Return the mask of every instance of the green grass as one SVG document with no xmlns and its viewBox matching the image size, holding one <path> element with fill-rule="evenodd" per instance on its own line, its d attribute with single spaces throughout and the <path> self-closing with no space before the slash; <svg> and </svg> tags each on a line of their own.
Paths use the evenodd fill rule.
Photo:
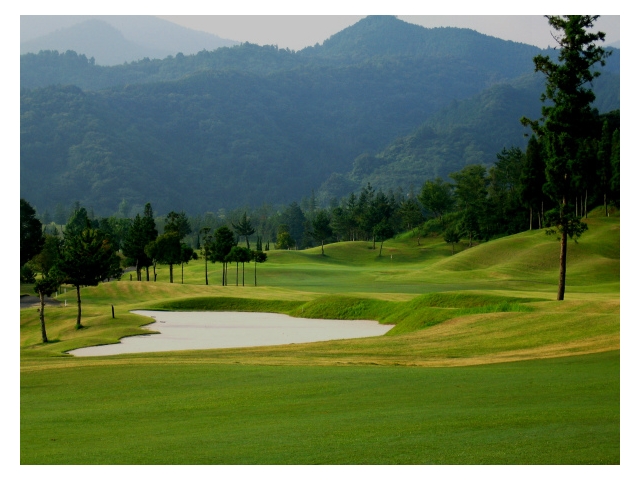
<svg viewBox="0 0 640 480">
<path fill-rule="evenodd" d="M 619 464 L 619 354 L 615 352 L 590 356 L 449 369 L 382 367 L 282 367 L 215 365 L 128 365 L 51 369 L 23 375 L 21 383 L 21 464 L 430 464 Z"/>
<path fill-rule="evenodd" d="M 204 262 L 200 260 L 185 266 L 185 283 L 168 284 L 168 267 L 160 266 L 157 283 L 124 280 L 82 289 L 84 329 L 75 330 L 75 291 L 57 297 L 70 307 L 45 307 L 50 344 L 42 345 L 36 306 L 20 311 L 21 401 L 21 463 L 600 463 L 619 463 L 620 217 L 591 216 L 585 236 L 569 246 L 566 301 L 556 302 L 558 242 L 541 231 L 525 232 L 469 248 L 456 245 L 456 255 L 438 236 L 417 240 L 406 235 L 384 243 L 383 257 L 366 242 L 347 242 L 325 246 L 325 257 L 318 250 L 269 252 L 269 261 L 258 266 L 258 287 L 253 286 L 253 265 L 246 265 L 244 286 L 219 287 L 220 265 L 208 265 L 210 285 L 204 285 Z M 151 319 L 128 313 L 132 309 L 270 311 L 311 318 L 370 319 L 395 326 L 385 336 L 280 346 L 172 352 L 77 358 L 64 353 L 75 348 L 116 342 L 124 336 L 149 333 L 139 327 Z M 229 266 L 230 283 L 235 284 L 235 266 Z"/>
</svg>

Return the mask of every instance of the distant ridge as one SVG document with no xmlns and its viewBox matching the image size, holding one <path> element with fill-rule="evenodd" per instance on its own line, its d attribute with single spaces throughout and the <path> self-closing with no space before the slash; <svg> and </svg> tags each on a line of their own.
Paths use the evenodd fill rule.
<svg viewBox="0 0 640 480">
<path fill-rule="evenodd" d="M 62 53 L 68 50 L 72 50 L 89 58 L 94 57 L 96 65 L 116 65 L 148 58 L 162 58 L 179 53 L 187 55 L 203 50 L 214 50 L 221 47 L 234 45 L 238 42 L 221 38 L 215 35 L 189 29 L 152 16 L 66 16 L 51 18 L 44 16 L 21 16 L 21 29 L 27 39 L 21 42 L 21 54 L 30 53 L 37 53 L 42 50 L 56 50 Z M 38 35 L 37 31 L 46 31 L 55 25 L 65 25 L 42 35 Z"/>
</svg>

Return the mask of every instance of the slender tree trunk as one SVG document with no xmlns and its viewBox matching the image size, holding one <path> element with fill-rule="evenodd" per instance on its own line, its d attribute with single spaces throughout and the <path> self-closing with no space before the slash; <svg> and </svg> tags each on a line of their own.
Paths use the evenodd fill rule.
<svg viewBox="0 0 640 480">
<path fill-rule="evenodd" d="M 607 217 L 609 216 L 607 202 L 607 197 L 605 192 L 604 197 L 604 201 L 605 213 Z"/>
<path fill-rule="evenodd" d="M 153 266 L 154 282 L 158 281 L 157 280 L 156 265 L 157 263 L 154 259 Z"/>
<path fill-rule="evenodd" d="M 383 244 L 383 240 L 382 242 L 381 240 L 380 245 L 379 257 L 381 257 L 382 248 Z"/>
<path fill-rule="evenodd" d="M 46 332 L 44 312 L 45 304 L 44 294 L 41 292 L 39 292 L 40 302 L 40 315 L 39 313 L 40 319 L 41 328 L 42 342 L 44 343 L 48 343 L 48 340 Z"/>
<path fill-rule="evenodd" d="M 77 316 L 76 327 L 77 329 L 82 328 L 81 319 L 81 300 L 80 289 L 80 285 L 76 285 L 77 295 Z"/>
<path fill-rule="evenodd" d="M 236 286 L 238 286 L 238 262 L 236 262 Z"/>
<path fill-rule="evenodd" d="M 205 285 L 208 285 L 208 279 L 207 262 L 207 258 L 205 254 Z"/>
<path fill-rule="evenodd" d="M 564 300 L 565 289 L 566 279 L 566 268 L 567 246 L 567 237 L 566 226 L 563 225 L 562 228 L 561 239 L 560 262 L 559 280 L 558 289 L 557 300 Z M 564 208 L 566 205 L 566 200 L 563 196 L 563 202 L 561 211 L 560 215 L 561 215 L 560 221 L 562 226 L 564 213 Z"/>
<path fill-rule="evenodd" d="M 149 272 L 149 267 L 148 265 L 145 267 L 146 271 L 146 280 L 148 283 L 150 279 Z"/>
<path fill-rule="evenodd" d="M 322 239 L 321 244 L 321 253 L 324 257 L 324 242 Z"/>
<path fill-rule="evenodd" d="M 182 261 L 181 266 L 181 284 L 184 284 L 184 264 Z"/>
<path fill-rule="evenodd" d="M 222 266 L 222 286 L 225 286 L 225 264 L 223 261 Z"/>
<path fill-rule="evenodd" d="M 530 207 L 530 232 L 532 229 L 532 222 L 533 218 L 532 213 L 532 207 Z"/>
<path fill-rule="evenodd" d="M 244 288 L 245 284 L 245 262 L 242 262 L 243 266 L 243 270 L 242 271 L 243 275 L 242 279 L 243 277 L 242 285 Z"/>
<path fill-rule="evenodd" d="M 588 199 L 587 197 L 588 191 L 585 191 L 585 218 L 588 218 Z"/>
<path fill-rule="evenodd" d="M 170 274 L 170 283 L 173 283 L 173 264 L 171 263 L 169 264 Z"/>
</svg>

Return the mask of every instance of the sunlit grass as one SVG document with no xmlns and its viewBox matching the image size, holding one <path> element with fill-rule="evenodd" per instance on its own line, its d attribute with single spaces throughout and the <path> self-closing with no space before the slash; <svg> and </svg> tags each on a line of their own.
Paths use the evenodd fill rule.
<svg viewBox="0 0 640 480">
<path fill-rule="evenodd" d="M 82 289 L 84 329 L 75 330 L 75 290 L 57 297 L 69 306 L 45 307 L 49 344 L 41 344 L 37 306 L 20 311 L 21 377 L 21 462 L 26 463 L 619 463 L 619 388 L 620 298 L 619 218 L 593 217 L 583 238 L 569 245 L 566 301 L 556 302 L 559 243 L 542 231 L 525 232 L 469 248 L 456 247 L 456 254 L 437 236 L 418 240 L 409 236 L 385 242 L 382 257 L 367 242 L 346 242 L 325 246 L 325 257 L 318 250 L 269 252 L 268 262 L 257 266 L 258 287 L 254 286 L 254 264 L 245 264 L 245 286 L 235 286 L 235 265 L 229 265 L 229 286 L 221 286 L 221 265 L 208 264 L 209 285 L 205 285 L 202 259 L 185 265 L 183 285 L 180 266 L 174 267 L 175 284 L 168 283 L 168 266 L 158 266 L 158 282 L 114 281 Z M 121 337 L 149 333 L 139 327 L 152 319 L 131 314 L 130 310 L 131 309 L 271 311 L 309 318 L 370 319 L 395 326 L 385 336 L 278 346 L 149 353 L 77 358 L 64 353 L 76 348 L 117 342 Z"/>
</svg>

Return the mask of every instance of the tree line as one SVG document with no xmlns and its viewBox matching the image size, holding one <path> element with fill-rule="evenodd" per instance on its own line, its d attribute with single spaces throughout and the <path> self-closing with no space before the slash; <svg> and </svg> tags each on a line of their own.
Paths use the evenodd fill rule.
<svg viewBox="0 0 640 480">
<path fill-rule="evenodd" d="M 64 284 L 74 285 L 77 296 L 77 310 L 76 329 L 82 328 L 81 287 L 121 278 L 126 267 L 134 267 L 137 281 L 143 281 L 143 270 L 146 271 L 146 281 L 151 281 L 150 268 L 153 268 L 153 281 L 157 280 L 156 267 L 158 263 L 168 265 L 170 284 L 174 281 L 174 265 L 180 265 L 184 282 L 184 264 L 199 257 L 197 251 L 183 240 L 193 230 L 185 212 L 169 212 L 164 220 L 163 233 L 159 235 L 151 205 L 146 203 L 143 215 L 137 214 L 134 219 L 120 218 L 109 218 L 91 219 L 85 207 L 77 207 L 62 230 L 44 227 L 36 215 L 36 210 L 24 199 L 20 199 L 21 234 L 20 251 L 21 282 L 34 283 L 34 290 L 40 297 L 40 318 L 43 343 L 48 342 L 44 318 L 45 296 L 50 296 Z M 267 254 L 258 246 L 256 250 L 250 250 L 248 239 L 253 232 L 250 222 L 245 216 L 243 222 L 233 226 L 235 233 L 227 226 L 220 226 L 212 235 L 210 227 L 203 227 L 198 238 L 198 247 L 205 260 L 205 284 L 209 284 L 207 265 L 209 261 L 222 263 L 222 285 L 228 285 L 228 264 L 236 262 L 236 286 L 239 282 L 238 269 L 242 263 L 242 286 L 245 284 L 244 267 L 246 262 L 262 263 L 267 260 Z M 238 246 L 239 235 L 245 235 L 247 247 Z M 257 285 L 257 269 L 254 267 L 254 284 Z"/>
</svg>

